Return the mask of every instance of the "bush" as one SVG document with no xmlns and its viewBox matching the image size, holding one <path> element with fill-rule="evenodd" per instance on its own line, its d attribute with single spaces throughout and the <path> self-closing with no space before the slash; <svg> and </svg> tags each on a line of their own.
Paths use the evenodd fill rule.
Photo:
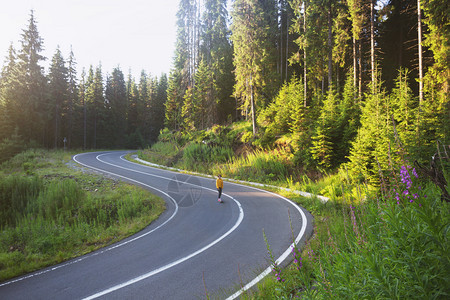
<svg viewBox="0 0 450 300">
<path fill-rule="evenodd" d="M 1 178 L 0 176 L 0 226 L 8 226 L 6 225 L 14 226 L 17 220 L 21 218 L 25 213 L 29 203 L 36 199 L 43 188 L 43 183 L 37 176 L 28 177 L 12 175 Z"/>
<path fill-rule="evenodd" d="M 296 296 L 301 298 L 316 299 L 328 298 L 347 299 L 447 299 L 450 292 L 448 281 L 450 277 L 450 248 L 449 237 L 450 219 L 448 203 L 441 201 L 439 190 L 436 186 L 419 181 L 414 169 L 403 165 L 399 174 L 392 178 L 393 186 L 382 188 L 383 194 L 376 196 L 367 193 L 368 198 L 363 201 L 355 199 L 347 194 L 351 202 L 335 208 L 316 224 L 315 235 L 308 243 L 300 257 L 295 258 L 304 265 L 294 264 L 273 279 L 279 278 L 273 286 L 263 287 L 258 297 L 265 298 L 276 293 L 279 299 L 289 299 Z"/>
<path fill-rule="evenodd" d="M 233 153 L 232 149 L 228 147 L 214 146 L 209 146 L 205 144 L 192 143 L 185 148 L 183 152 L 183 161 L 186 167 L 198 170 L 198 164 L 211 163 L 224 163 L 228 161 L 233 157 Z"/>
</svg>

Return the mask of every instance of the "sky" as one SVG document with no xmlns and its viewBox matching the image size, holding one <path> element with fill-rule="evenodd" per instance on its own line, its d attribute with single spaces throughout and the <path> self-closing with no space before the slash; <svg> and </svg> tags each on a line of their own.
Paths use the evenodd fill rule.
<svg viewBox="0 0 450 300">
<path fill-rule="evenodd" d="M 62 53 L 64 59 L 68 59 L 71 46 L 77 64 L 76 69 L 79 76 L 84 67 L 87 71 L 90 65 L 95 68 L 101 64 L 103 74 L 110 73 L 115 67 L 119 67 L 126 77 L 130 71 L 137 81 L 142 70 L 153 76 L 160 76 L 162 72 L 169 74 L 173 60 L 176 36 L 176 16 L 179 0 L 15 0 L 3 2 L 0 6 L 0 66 L 4 66 L 11 42 L 18 52 L 23 31 L 29 24 L 31 10 L 33 10 L 39 34 L 43 40 L 44 49 L 40 54 L 47 57 L 47 61 L 42 64 L 48 73 L 48 66 L 58 46 Z"/>
</svg>

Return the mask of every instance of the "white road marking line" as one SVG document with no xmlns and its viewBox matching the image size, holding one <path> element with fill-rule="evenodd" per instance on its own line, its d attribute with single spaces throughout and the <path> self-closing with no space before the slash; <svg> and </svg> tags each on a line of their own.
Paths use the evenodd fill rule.
<svg viewBox="0 0 450 300">
<path fill-rule="evenodd" d="M 157 191 L 160 192 L 167 197 L 174 203 L 175 207 L 174 213 L 164 222 L 152 230 L 137 236 L 132 239 L 107 248 L 94 253 L 88 254 L 79 258 L 64 264 L 60 265 L 35 273 L 18 278 L 14 280 L 8 281 L 0 284 L 0 287 L 12 284 L 21 281 L 34 277 L 42 275 L 49 272 L 57 270 L 61 268 L 69 266 L 73 264 L 78 263 L 84 260 L 107 252 L 120 247 L 137 240 L 142 238 L 154 232 L 162 227 L 172 220 L 178 212 L 179 207 L 175 200 L 170 195 L 163 191 L 153 187 L 141 182 L 119 175 L 115 174 L 92 167 L 90 167 L 78 161 L 76 157 L 83 154 L 78 154 L 73 157 L 73 160 L 79 164 L 89 168 L 94 169 L 98 171 L 108 173 L 112 175 L 118 176 L 142 185 Z"/>
<path fill-rule="evenodd" d="M 302 226 L 300 231 L 298 235 L 295 240 L 289 247 L 275 262 L 278 265 L 282 263 L 289 255 L 291 252 L 293 247 L 298 244 L 305 233 L 307 225 L 307 219 L 305 214 L 301 208 L 289 199 L 280 195 L 275 193 L 250 186 L 245 186 L 247 187 L 256 190 L 264 192 L 280 198 L 286 201 L 292 205 L 300 214 L 302 218 Z M 274 266 L 271 265 L 255 278 L 235 293 L 228 297 L 226 300 L 231 300 L 235 299 L 241 295 L 242 293 L 251 288 L 273 271 Z M 229 184 L 233 184 L 238 185 L 237 183 L 229 182 Z M 121 157 L 122 160 L 126 161 L 122 155 Z"/>
<path fill-rule="evenodd" d="M 237 205 L 239 209 L 239 215 L 238 219 L 232 228 L 231 228 L 224 234 L 220 237 L 204 247 L 178 260 L 147 273 L 132 279 L 126 282 L 122 283 L 90 296 L 83 299 L 85 300 L 94 299 L 105 295 L 150 277 L 166 270 L 184 262 L 201 253 L 212 247 L 218 243 L 233 232 L 241 223 L 244 217 L 244 212 L 241 205 L 237 200 L 230 196 L 224 193 L 223 195 L 233 200 Z M 109 153 L 105 153 L 100 155 L 95 158 L 103 163 L 119 168 L 130 171 L 169 180 L 179 181 L 172 178 L 151 174 L 115 165 L 104 161 L 100 159 L 100 157 Z M 208 188 L 190 183 L 184 182 L 182 184 L 187 184 L 199 187 L 207 190 L 214 191 L 213 189 Z M 111 174 L 117 176 L 128 179 L 130 179 L 123 176 L 115 174 L 111 172 L 103 171 L 97 168 L 97 170 Z M 123 155 L 120 158 L 122 159 Z"/>
<path fill-rule="evenodd" d="M 212 247 L 218 243 L 230 234 L 239 226 L 243 219 L 244 215 L 241 204 L 236 200 L 232 197 L 224 194 L 226 196 L 230 198 L 235 201 L 238 206 L 240 211 L 238 220 L 230 230 L 220 237 L 208 245 L 196 251 L 191 254 L 171 263 L 152 271 L 132 279 L 126 282 L 122 283 L 100 292 L 85 298 L 82 300 L 89 300 L 97 298 L 138 282 L 164 271 L 184 262 L 194 257 Z"/>
<path fill-rule="evenodd" d="M 270 194 L 280 198 L 286 201 L 296 208 L 299 212 L 302 218 L 302 226 L 300 231 L 298 235 L 295 240 L 289 247 L 275 262 L 275 264 L 279 265 L 288 257 L 291 252 L 293 247 L 298 244 L 305 233 L 307 225 L 307 220 L 306 216 L 301 208 L 289 199 L 275 193 L 263 190 L 253 187 L 248 187 L 253 189 L 262 191 Z M 267 268 L 260 274 L 246 285 L 239 290 L 235 293 L 228 297 L 226 300 L 232 300 L 237 298 L 244 292 L 251 288 L 273 271 L 274 265 L 271 265 Z"/>
</svg>

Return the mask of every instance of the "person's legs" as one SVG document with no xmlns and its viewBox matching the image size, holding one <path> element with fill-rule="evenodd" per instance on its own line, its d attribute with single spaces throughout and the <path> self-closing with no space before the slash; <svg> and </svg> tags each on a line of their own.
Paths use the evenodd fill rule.
<svg viewBox="0 0 450 300">
<path fill-rule="evenodd" d="M 220 201 L 222 193 L 222 188 L 218 188 L 218 198 Z"/>
</svg>

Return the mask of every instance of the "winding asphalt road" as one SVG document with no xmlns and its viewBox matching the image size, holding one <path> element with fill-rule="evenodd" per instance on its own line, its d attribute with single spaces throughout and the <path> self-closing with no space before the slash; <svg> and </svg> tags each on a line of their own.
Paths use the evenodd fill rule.
<svg viewBox="0 0 450 300">
<path fill-rule="evenodd" d="M 139 233 L 114 245 L 76 259 L 11 280 L 0 284 L 0 299 L 205 299 L 207 294 L 213 299 L 231 299 L 238 298 L 243 287 L 248 289 L 271 271 L 269 258 L 263 232 L 266 236 L 273 254 L 279 265 L 289 261 L 293 239 L 300 244 L 312 233 L 312 219 L 310 214 L 287 199 L 266 191 L 225 181 L 223 203 L 218 203 L 214 179 L 193 176 L 145 166 L 128 161 L 123 158 L 125 151 L 81 153 L 73 158 L 77 163 L 109 175 L 141 186 L 162 197 L 166 202 L 167 209 L 158 220 Z"/>
</svg>

